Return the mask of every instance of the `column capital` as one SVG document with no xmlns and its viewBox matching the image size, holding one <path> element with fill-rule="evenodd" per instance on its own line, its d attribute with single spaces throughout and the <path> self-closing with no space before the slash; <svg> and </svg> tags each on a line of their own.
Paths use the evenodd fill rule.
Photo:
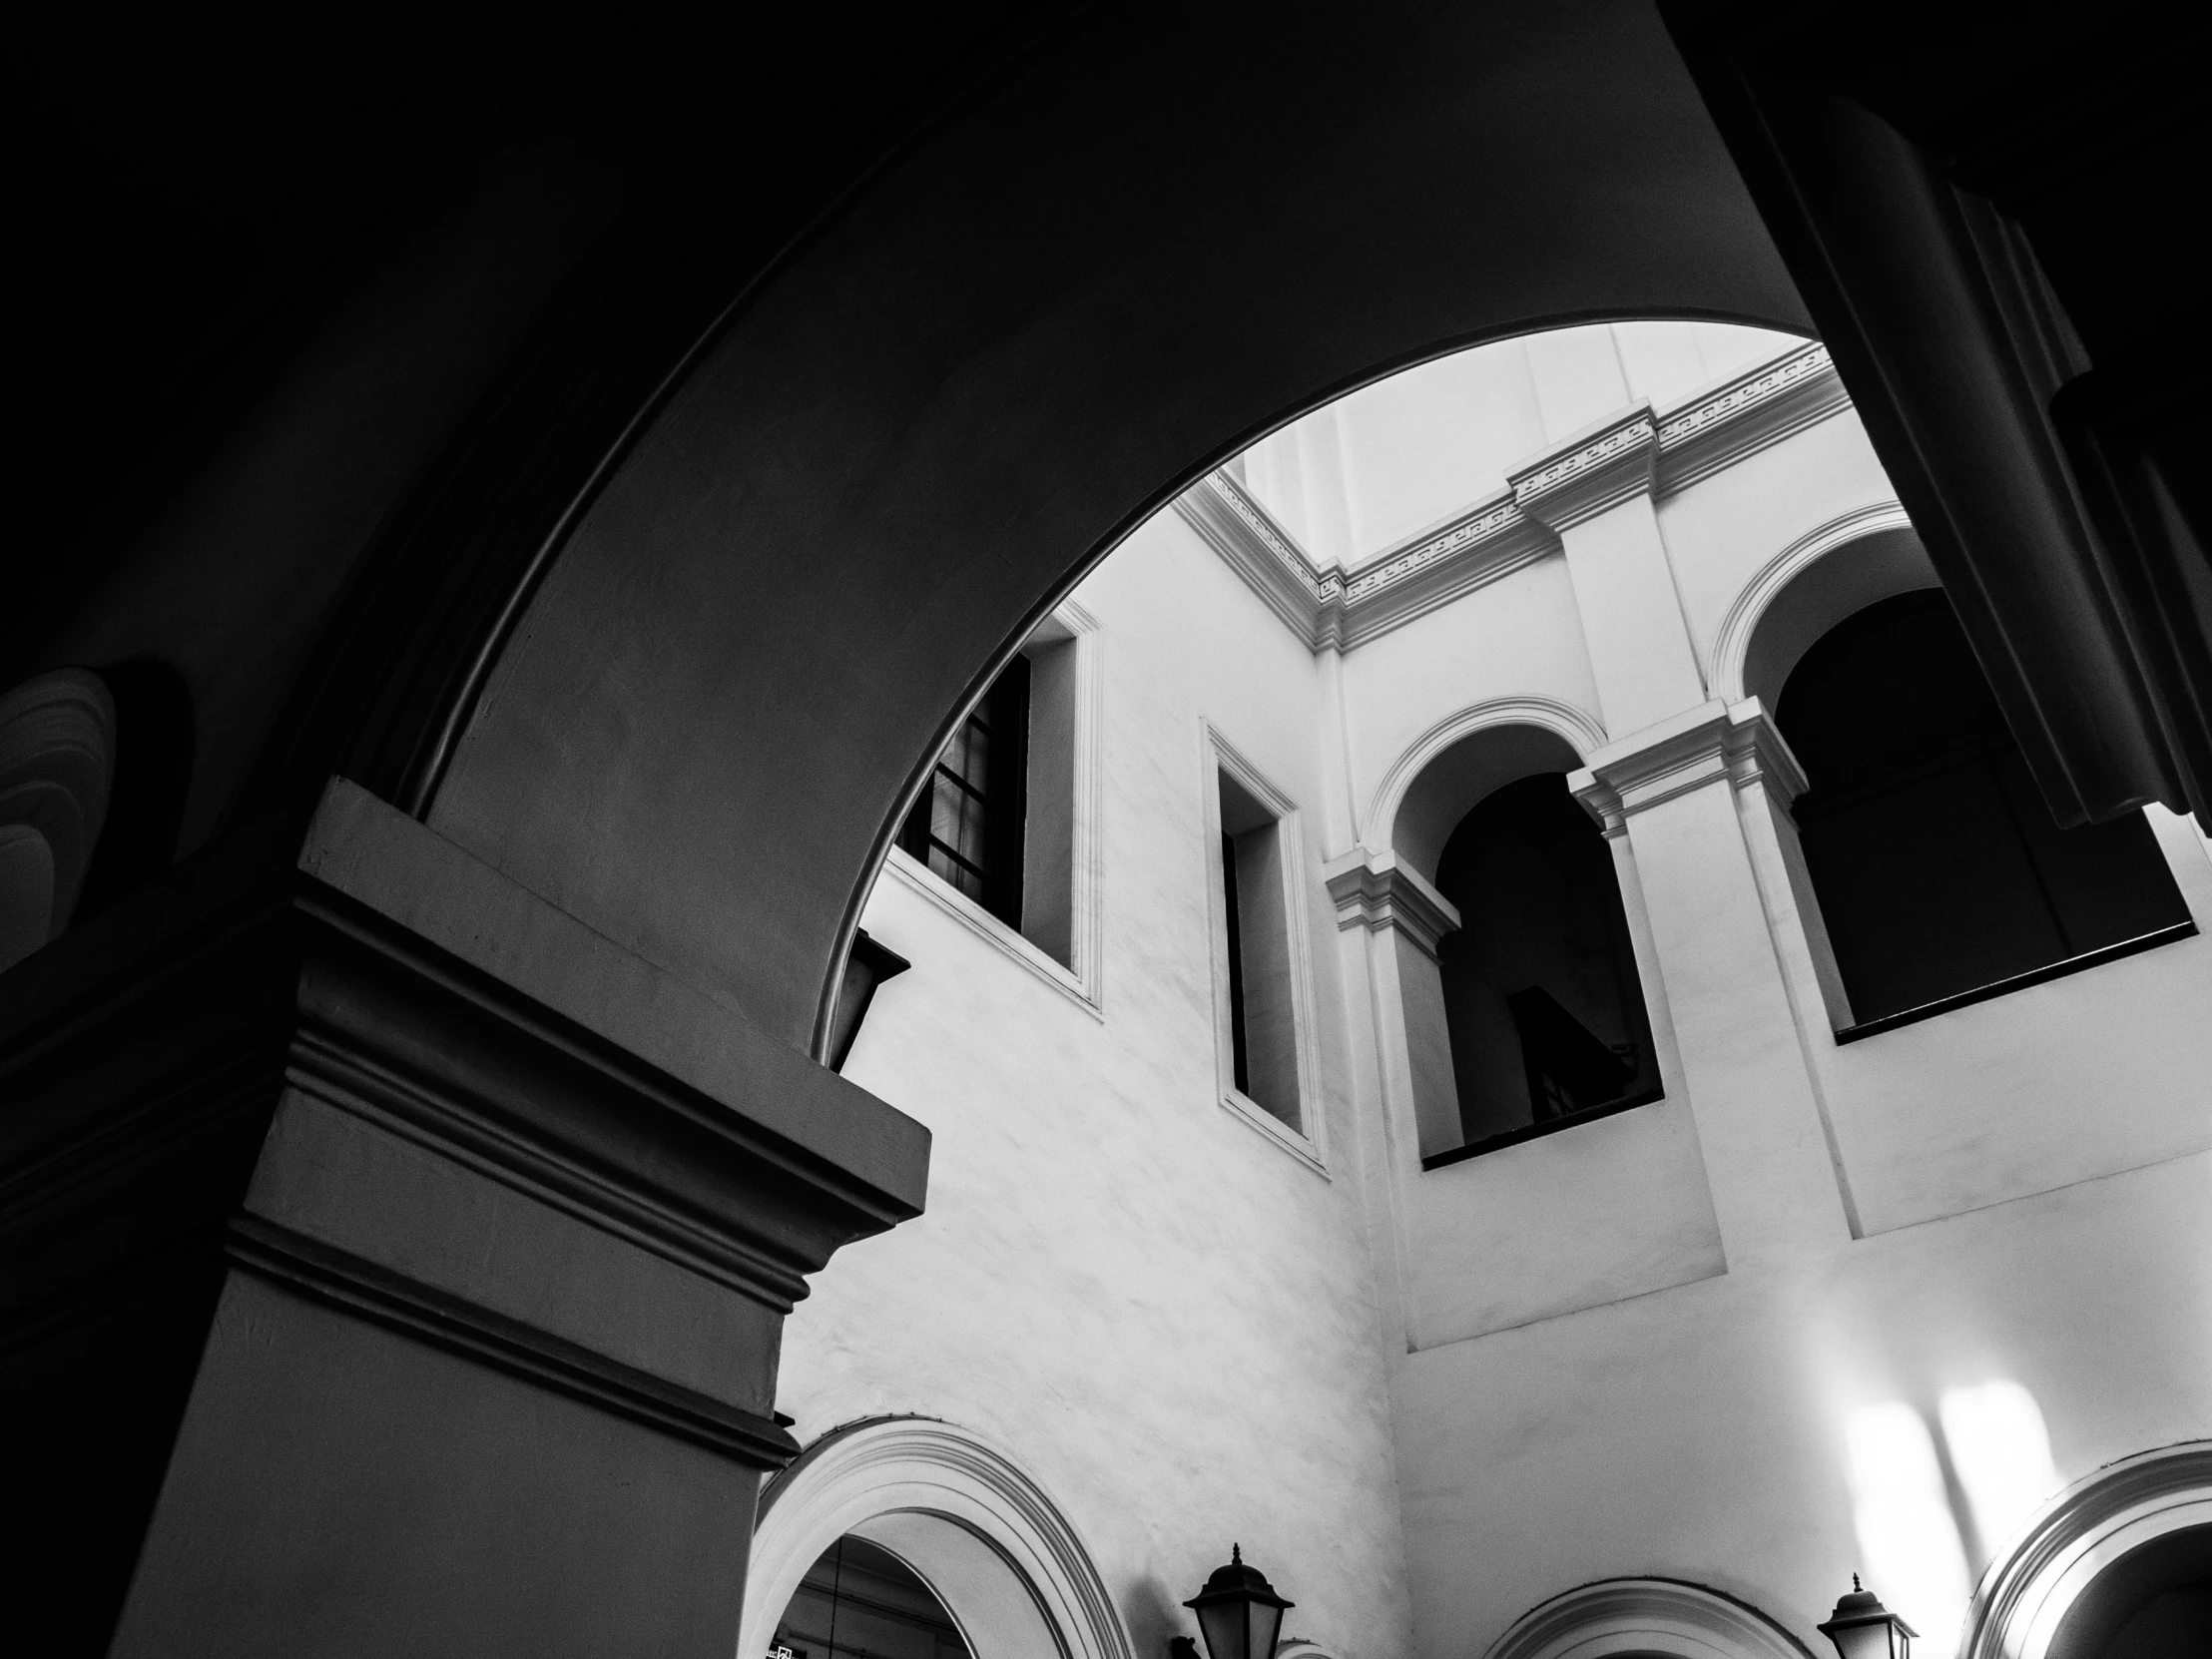
<svg viewBox="0 0 2212 1659">
<path fill-rule="evenodd" d="M 1461 916 L 1454 905 L 1392 851 L 1374 852 L 1363 846 L 1331 862 L 1325 869 L 1326 884 L 1335 903 L 1340 930 L 1364 925 L 1374 932 L 1396 930 L 1433 960 L 1442 938 L 1461 927 Z"/>
<path fill-rule="evenodd" d="M 1615 742 L 1589 756 L 1583 769 L 1569 775 L 1569 789 L 1611 836 L 1622 833 L 1628 817 L 1713 783 L 1728 780 L 1741 790 L 1763 785 L 1784 811 L 1808 787 L 1803 770 L 1757 697 L 1730 704 L 1715 700 Z"/>
<path fill-rule="evenodd" d="M 1560 533 L 1628 499 L 1651 492 L 1658 449 L 1658 425 L 1649 405 L 1641 405 L 1608 419 L 1545 452 L 1507 475 L 1513 499 L 1523 514 Z"/>
</svg>

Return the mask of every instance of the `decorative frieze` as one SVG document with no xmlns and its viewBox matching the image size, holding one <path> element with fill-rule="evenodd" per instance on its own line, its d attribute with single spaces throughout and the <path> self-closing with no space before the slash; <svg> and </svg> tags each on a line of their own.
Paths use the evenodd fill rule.
<svg viewBox="0 0 2212 1659">
<path fill-rule="evenodd" d="M 1569 789 L 1610 836 L 1623 833 L 1628 818 L 1709 785 L 1726 781 L 1741 789 L 1765 787 L 1785 810 L 1807 788 L 1804 773 L 1758 699 L 1752 696 L 1732 705 L 1713 701 L 1591 754 L 1584 768 L 1568 776 Z"/>
<path fill-rule="evenodd" d="M 1555 451 L 1508 475 L 1514 499 L 1524 513 L 1559 533 L 1633 497 L 1651 492 L 1658 441 L 1658 425 L 1648 406 L 1639 406 L 1586 434 L 1562 451 Z"/>
<path fill-rule="evenodd" d="M 1682 489 L 1850 406 L 1825 347 L 1815 342 L 1736 377 L 1663 416 L 1641 405 L 1539 457 L 1513 473 L 1507 488 L 1349 572 L 1316 562 L 1230 473 L 1218 470 L 1176 499 L 1176 510 L 1311 649 L 1350 650 L 1558 550 L 1557 531 L 1646 490 L 1662 494 Z"/>
<path fill-rule="evenodd" d="M 1340 930 L 1364 925 L 1373 931 L 1396 930 L 1433 960 L 1442 938 L 1461 927 L 1461 917 L 1455 906 L 1392 851 L 1372 852 L 1363 846 L 1334 861 L 1324 870 L 1328 889 L 1335 903 Z"/>
</svg>

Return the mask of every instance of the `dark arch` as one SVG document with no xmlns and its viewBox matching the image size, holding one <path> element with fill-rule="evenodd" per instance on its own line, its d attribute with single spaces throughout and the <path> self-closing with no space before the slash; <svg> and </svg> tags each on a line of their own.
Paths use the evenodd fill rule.
<svg viewBox="0 0 2212 1659">
<path fill-rule="evenodd" d="M 1442 941 L 1439 959 L 1462 1129 L 1468 1149 L 1513 1140 L 1661 1096 L 1661 1076 L 1611 850 L 1594 822 L 1571 797 L 1560 772 L 1536 772 L 1494 790 L 1464 815 L 1437 863 L 1436 886 L 1459 908 L 1463 926 Z"/>
<path fill-rule="evenodd" d="M 1941 590 L 1927 589 L 1880 600 L 1835 625 L 1803 654 L 1784 686 L 1776 719 L 1810 780 L 1795 809 L 1806 859 L 1858 1027 L 1925 1009 L 2187 923 L 2186 906 L 2142 814 L 2062 830 L 2054 824 Z"/>
<path fill-rule="evenodd" d="M 1321 399 L 1437 351 L 1555 321 L 1635 314 L 1723 316 L 1803 329 L 1803 313 L 1655 18 L 1631 8 L 1484 7 L 1464 14 L 1424 10 L 1367 29 L 1157 43 L 1107 20 L 1051 47 L 872 186 L 749 302 L 579 525 L 500 663 L 429 815 L 434 826 L 599 929 L 744 1009 L 791 1042 L 819 1048 L 831 969 L 902 798 L 956 715 L 1022 632 L 1084 568 L 1207 466 Z"/>
</svg>

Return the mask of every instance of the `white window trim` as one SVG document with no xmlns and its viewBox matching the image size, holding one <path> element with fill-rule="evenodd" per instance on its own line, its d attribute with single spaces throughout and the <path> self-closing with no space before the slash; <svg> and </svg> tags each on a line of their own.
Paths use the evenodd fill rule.
<svg viewBox="0 0 2212 1659">
<path fill-rule="evenodd" d="M 1205 831 L 1204 856 L 1214 1012 L 1217 1097 L 1225 1109 L 1326 1179 L 1332 1179 L 1327 1162 L 1327 1122 L 1322 1103 L 1307 889 L 1311 874 L 1306 856 L 1300 809 L 1207 721 L 1201 719 Z M 1275 816 L 1281 842 L 1297 1067 L 1300 1129 L 1294 1129 L 1235 1087 L 1230 1002 L 1219 777 L 1225 772 Z"/>
<path fill-rule="evenodd" d="M 883 871 L 1096 1017 L 1104 1018 L 1100 819 L 1103 790 L 1100 770 L 1103 690 L 1102 653 L 1098 622 L 1081 606 L 1069 601 L 1057 609 L 1047 625 L 1063 633 L 1076 654 L 1071 854 L 1071 965 L 1065 965 L 897 846 L 890 848 Z"/>
</svg>

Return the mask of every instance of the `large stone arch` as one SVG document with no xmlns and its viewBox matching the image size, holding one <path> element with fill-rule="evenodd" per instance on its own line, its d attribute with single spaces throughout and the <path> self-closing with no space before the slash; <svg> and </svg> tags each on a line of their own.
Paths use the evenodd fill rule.
<svg viewBox="0 0 2212 1659">
<path fill-rule="evenodd" d="M 432 826 L 598 930 L 749 1014 L 786 1042 L 820 1051 L 835 963 L 901 801 L 936 740 L 1020 635 L 1083 569 L 1209 465 L 1321 399 L 1443 350 L 1554 322 L 1643 314 L 1719 316 L 1803 329 L 1802 312 L 1654 15 L 1631 7 L 1514 7 L 1420 16 L 1411 53 L 1388 27 L 1210 44 L 1193 38 L 1164 54 L 1106 24 L 1057 40 L 878 177 L 757 289 L 583 516 L 483 683 L 428 814 Z M 1242 74 L 1199 68 L 1218 44 Z"/>
<path fill-rule="evenodd" d="M 845 1425 L 818 1440 L 764 1492 L 749 1571 L 739 1655 L 766 1654 L 780 1617 L 809 1567 L 839 1537 L 853 1533 L 890 1550 L 930 1584 L 958 1625 L 975 1659 L 1134 1659 L 1133 1647 L 1094 1561 L 1065 1514 L 1011 1456 L 972 1431 L 935 1419 L 891 1416 Z"/>
</svg>

